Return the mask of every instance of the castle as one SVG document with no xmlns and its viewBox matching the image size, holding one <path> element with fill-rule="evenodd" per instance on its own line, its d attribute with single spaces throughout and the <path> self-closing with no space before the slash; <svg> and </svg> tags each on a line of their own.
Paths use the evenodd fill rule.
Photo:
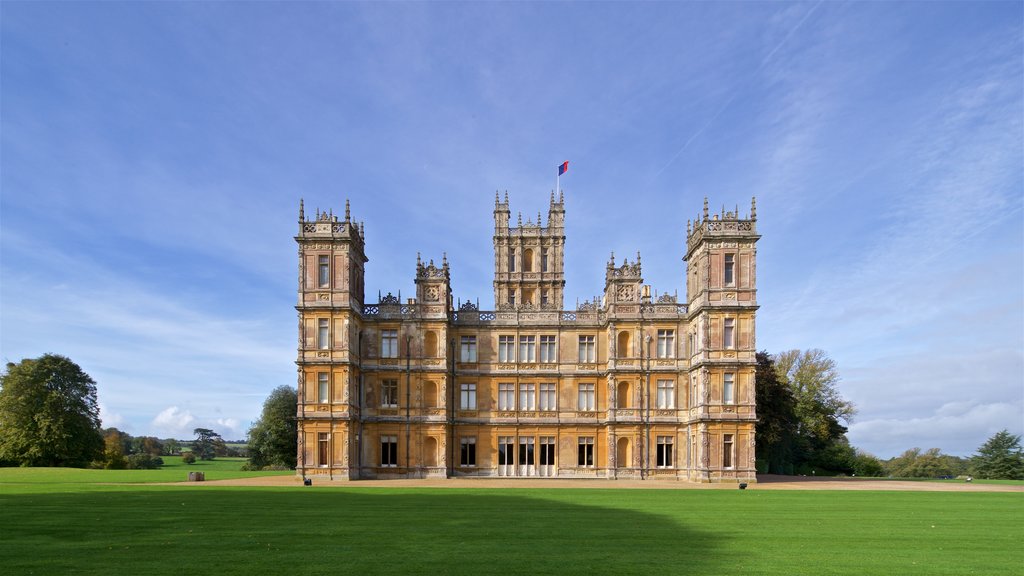
<svg viewBox="0 0 1024 576">
<path fill-rule="evenodd" d="M 756 255 L 756 200 L 752 200 L 749 216 L 741 218 L 738 211 L 710 215 L 706 198 L 702 214 L 687 224 L 685 303 L 668 293 L 654 298 L 642 279 L 641 260 L 608 261 L 603 296 L 566 311 L 564 301 L 565 198 L 551 196 L 546 227 L 539 221 L 511 226 L 508 193 L 494 203 L 494 309 L 482 310 L 472 303 L 453 303 L 448 258 L 439 265 L 416 258 L 415 297 L 403 302 L 390 294 L 371 304 L 364 301 L 365 244 L 362 227 L 352 220 L 347 200 L 344 219 L 321 211 L 307 221 L 301 201 L 299 214 L 298 359 L 298 475 L 333 479 L 453 477 L 659 478 L 699 482 L 754 482 Z"/>
</svg>

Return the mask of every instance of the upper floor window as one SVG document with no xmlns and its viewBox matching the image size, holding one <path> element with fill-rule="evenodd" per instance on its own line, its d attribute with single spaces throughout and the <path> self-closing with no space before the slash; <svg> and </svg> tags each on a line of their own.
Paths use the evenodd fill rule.
<svg viewBox="0 0 1024 576">
<path fill-rule="evenodd" d="M 673 358 L 675 349 L 674 338 L 674 330 L 670 329 L 659 329 L 657 336 L 657 358 Z"/>
<path fill-rule="evenodd" d="M 656 407 L 660 409 L 675 409 L 675 385 L 674 381 L 668 380 L 658 380 L 657 385 L 657 390 Z"/>
<path fill-rule="evenodd" d="M 498 410 L 515 410 L 514 383 L 501 383 L 497 386 L 499 387 L 498 402 Z"/>
<path fill-rule="evenodd" d="M 536 362 L 536 337 L 531 335 L 529 336 L 520 336 L 519 361 L 523 363 L 532 363 Z"/>
<path fill-rule="evenodd" d="M 325 372 L 318 373 L 318 403 L 329 403 L 329 374 Z"/>
<path fill-rule="evenodd" d="M 398 407 L 398 381 L 394 379 L 387 379 L 381 381 L 381 407 Z"/>
<path fill-rule="evenodd" d="M 318 322 L 317 347 L 325 350 L 330 348 L 329 327 L 329 319 L 319 319 Z"/>
<path fill-rule="evenodd" d="M 461 357 L 460 355 L 461 362 L 472 363 L 477 362 L 477 347 L 476 336 L 462 336 L 461 339 Z"/>
<path fill-rule="evenodd" d="M 735 404 L 734 373 L 725 373 L 723 377 L 723 404 Z"/>
<path fill-rule="evenodd" d="M 510 272 L 516 272 L 516 265 L 515 250 L 510 248 L 508 259 L 509 264 L 508 268 Z"/>
<path fill-rule="evenodd" d="M 540 362 L 545 363 L 551 363 L 556 362 L 556 336 L 552 335 L 540 335 Z"/>
<path fill-rule="evenodd" d="M 735 348 L 734 319 L 724 319 L 723 340 L 723 346 L 726 348 Z"/>
<path fill-rule="evenodd" d="M 525 249 L 523 253 L 523 272 L 533 272 L 533 251 L 529 249 Z"/>
<path fill-rule="evenodd" d="M 557 400 L 556 387 L 556 383 L 542 383 L 540 386 L 540 394 L 539 409 L 542 411 L 552 411 L 556 410 L 556 404 Z"/>
<path fill-rule="evenodd" d="M 549 263 L 548 256 L 548 250 L 543 250 L 541 254 L 541 272 L 548 272 Z"/>
<path fill-rule="evenodd" d="M 734 285 L 734 254 L 725 254 L 724 259 L 724 285 L 729 286 Z"/>
<path fill-rule="evenodd" d="M 584 363 L 592 363 L 596 361 L 595 346 L 595 336 L 591 335 L 587 336 L 579 336 L 579 362 Z"/>
<path fill-rule="evenodd" d="M 546 289 L 541 291 L 541 304 L 546 306 L 549 302 L 549 293 Z"/>
<path fill-rule="evenodd" d="M 596 409 L 595 392 L 595 384 L 591 383 L 586 383 L 578 385 L 578 411 L 592 411 Z"/>
<path fill-rule="evenodd" d="M 476 383 L 464 383 L 460 385 L 460 407 L 464 410 L 475 410 L 477 406 L 476 395 Z"/>
<path fill-rule="evenodd" d="M 519 410 L 528 411 L 536 410 L 536 385 L 531 383 L 527 384 L 520 384 Z"/>
<path fill-rule="evenodd" d="M 381 335 L 381 352 L 380 356 L 383 358 L 397 358 L 399 354 L 398 345 L 398 335 L 397 330 L 382 330 Z"/>
<path fill-rule="evenodd" d="M 326 287 L 330 285 L 329 257 L 325 255 L 318 256 L 318 283 L 320 287 Z"/>
<path fill-rule="evenodd" d="M 515 362 L 515 347 L 514 336 L 508 335 L 498 336 L 498 358 L 499 362 Z"/>
<path fill-rule="evenodd" d="M 510 293 L 508 297 L 508 301 L 509 305 L 514 307 L 516 303 L 516 297 L 514 292 L 510 292 Z"/>
</svg>

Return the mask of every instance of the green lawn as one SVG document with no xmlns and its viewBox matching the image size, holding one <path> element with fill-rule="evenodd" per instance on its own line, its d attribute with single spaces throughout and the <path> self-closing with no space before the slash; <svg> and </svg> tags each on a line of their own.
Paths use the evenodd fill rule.
<svg viewBox="0 0 1024 576">
<path fill-rule="evenodd" d="M 1024 493 L 1003 493 L 720 490 L 515 489 L 425 489 L 336 487 L 238 488 L 194 485 L 168 486 L 36 482 L 16 469 L 0 469 L 0 564 L 8 574 L 107 574 L 113 570 L 126 574 L 539 574 L 951 574 L 1019 574 L 1024 560 Z"/>
<path fill-rule="evenodd" d="M 243 458 L 217 458 L 211 461 L 197 461 L 193 464 L 183 464 L 181 457 L 171 456 L 163 456 L 164 466 L 157 470 L 99 470 L 64 468 L 0 468 L 0 488 L 14 484 L 46 485 L 61 484 L 136 483 L 179 482 L 186 481 L 190 471 L 204 472 L 206 480 L 215 480 L 274 475 L 294 475 L 295 471 L 259 471 L 251 472 L 239 470 L 247 460 Z"/>
</svg>

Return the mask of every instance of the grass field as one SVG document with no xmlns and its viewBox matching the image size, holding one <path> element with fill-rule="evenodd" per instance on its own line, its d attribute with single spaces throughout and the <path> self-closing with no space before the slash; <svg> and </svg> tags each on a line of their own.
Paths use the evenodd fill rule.
<svg viewBox="0 0 1024 576">
<path fill-rule="evenodd" d="M 75 471 L 44 469 L 0 469 L 0 562 L 5 574 L 106 574 L 114 570 L 127 574 L 423 574 L 814 574 L 1020 574 L 1024 561 L 1024 493 L 701 490 L 340 488 L 111 485 L 102 473 L 86 480 Z M 114 479 L 126 472 L 106 472 Z"/>
</svg>

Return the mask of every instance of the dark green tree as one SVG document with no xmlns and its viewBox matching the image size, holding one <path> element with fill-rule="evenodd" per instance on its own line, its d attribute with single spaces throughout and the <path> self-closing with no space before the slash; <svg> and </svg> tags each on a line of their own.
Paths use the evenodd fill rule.
<svg viewBox="0 0 1024 576">
<path fill-rule="evenodd" d="M 249 457 L 248 467 L 252 469 L 261 469 L 265 467 L 284 467 L 292 469 L 296 467 L 297 447 L 297 425 L 296 418 L 297 394 L 294 388 L 287 386 L 280 386 L 272 391 L 263 406 L 261 417 L 253 423 L 248 435 Z"/>
<path fill-rule="evenodd" d="M 0 462 L 24 466 L 51 466 L 84 467 L 91 462 L 102 459 L 105 445 L 101 431 L 95 381 L 76 364 L 64 356 L 47 354 L 36 359 L 24 359 L 18 364 L 8 363 L 5 372 L 0 375 Z"/>
<path fill-rule="evenodd" d="M 1024 456 L 1021 445 L 1021 436 L 1012 434 L 1004 429 L 990 438 L 979 448 L 977 454 L 971 459 L 971 469 L 974 475 L 986 479 L 999 479 L 1024 480 Z"/>
<path fill-rule="evenodd" d="M 196 440 L 192 442 L 192 452 L 201 460 L 213 460 L 216 454 L 218 442 L 223 443 L 221 436 L 217 433 L 210 429 L 202 428 L 196 428 L 193 433 L 197 436 Z"/>
<path fill-rule="evenodd" d="M 795 411 L 795 400 L 789 387 L 779 378 L 772 358 L 766 351 L 756 353 L 757 366 L 755 376 L 756 410 L 758 419 L 756 425 L 756 453 L 760 464 L 759 471 L 777 474 L 792 473 L 797 423 Z"/>
</svg>

